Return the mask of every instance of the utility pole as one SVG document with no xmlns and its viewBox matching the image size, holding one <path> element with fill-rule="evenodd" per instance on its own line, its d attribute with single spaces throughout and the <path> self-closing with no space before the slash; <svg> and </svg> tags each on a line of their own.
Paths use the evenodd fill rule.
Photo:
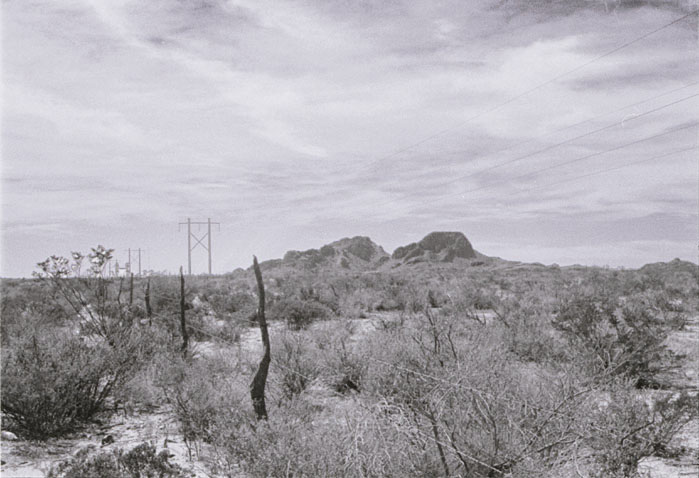
<svg viewBox="0 0 699 478">
<path fill-rule="evenodd" d="M 192 251 L 191 242 L 191 219 L 187 217 L 187 221 L 188 243 L 188 275 L 191 275 L 191 249 Z"/>
<path fill-rule="evenodd" d="M 212 264 L 211 243 L 211 220 L 209 217 L 207 220 L 208 229 L 207 227 L 207 233 L 208 245 L 207 249 L 208 253 L 208 272 L 210 276 L 212 272 Z"/>
<path fill-rule="evenodd" d="M 132 266 L 132 250 L 135 254 L 137 251 L 138 263 L 138 267 L 137 269 L 139 278 L 142 274 L 142 265 L 141 260 L 142 256 L 141 253 L 147 250 L 139 248 L 137 249 L 127 249 L 128 253 L 128 261 L 125 268 L 127 273 L 131 273 L 134 269 Z"/>
<path fill-rule="evenodd" d="M 194 222 L 188 217 L 186 222 L 179 222 L 178 227 L 187 224 L 188 258 L 188 275 L 192 275 L 191 260 L 192 251 L 200 244 L 208 253 L 208 274 L 212 275 L 212 252 L 211 225 L 218 225 L 220 230 L 220 223 L 211 221 L 209 217 L 206 222 Z M 207 227 L 207 231 L 203 236 L 198 237 L 192 232 L 191 225 L 199 225 L 197 226 L 206 225 Z M 207 239 L 207 245 L 203 244 L 204 239 Z M 192 246 L 192 238 L 196 242 Z"/>
</svg>

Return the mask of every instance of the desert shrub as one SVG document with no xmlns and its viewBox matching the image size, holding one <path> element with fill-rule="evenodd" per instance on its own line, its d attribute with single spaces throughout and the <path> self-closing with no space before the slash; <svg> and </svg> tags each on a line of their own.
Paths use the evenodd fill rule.
<svg viewBox="0 0 699 478">
<path fill-rule="evenodd" d="M 236 364 L 231 362 L 231 357 L 208 357 L 186 362 L 179 358 L 174 358 L 162 363 L 162 373 L 156 382 L 168 401 L 173 407 L 184 437 L 187 442 L 195 442 L 196 440 L 211 441 L 214 424 L 219 420 L 224 420 L 229 415 L 244 413 L 242 404 L 248 400 L 240 392 L 247 390 L 247 384 L 239 383 L 241 376 Z"/>
<path fill-rule="evenodd" d="M 677 358 L 664 343 L 672 329 L 671 325 L 661 319 L 656 312 L 646 304 L 633 301 L 620 307 L 614 301 L 587 296 L 576 296 L 561 303 L 553 322 L 554 327 L 562 333 L 572 347 L 572 353 L 575 360 L 583 360 L 590 369 L 590 375 L 610 374 L 626 376 L 634 380 L 637 387 L 649 387 L 657 385 L 658 374 L 675 365 Z"/>
<path fill-rule="evenodd" d="M 563 343 L 556 335 L 550 320 L 551 311 L 546 304 L 542 304 L 535 295 L 527 294 L 523 296 L 499 298 L 495 300 L 493 305 L 496 322 L 503 326 L 503 337 L 508 350 L 514 354 L 520 361 L 542 363 L 561 359 Z"/>
<path fill-rule="evenodd" d="M 165 402 L 161 389 L 157 387 L 157 380 L 161 375 L 163 366 L 162 362 L 173 355 L 180 356 L 180 343 L 173 344 L 169 335 L 165 330 L 153 327 L 143 331 L 148 338 L 152 348 L 149 354 L 141 358 L 133 357 L 134 360 L 142 362 L 140 366 L 134 367 L 134 371 L 122 386 L 115 388 L 112 393 L 114 400 L 115 409 L 121 407 L 125 413 L 145 409 L 155 409 Z"/>
<path fill-rule="evenodd" d="M 389 276 L 377 276 L 374 283 L 370 285 L 374 291 L 372 308 L 377 311 L 401 311 L 409 313 L 416 313 L 424 309 L 428 303 L 428 294 L 412 280 L 397 276 L 391 275 Z"/>
<path fill-rule="evenodd" d="M 355 326 L 350 320 L 339 323 L 334 322 L 313 331 L 310 338 L 314 347 L 316 361 L 323 364 L 321 371 L 322 380 L 334 391 L 340 393 L 346 393 L 352 391 L 361 392 L 362 382 L 368 365 L 358 350 L 352 345 L 352 337 L 355 333 Z"/>
<path fill-rule="evenodd" d="M 301 394 L 315 380 L 321 376 L 321 364 L 311 342 L 297 333 L 287 332 L 273 340 L 274 359 L 272 363 L 272 369 L 275 373 L 272 379 L 278 381 L 283 397 L 289 400 Z"/>
<path fill-rule="evenodd" d="M 424 438 L 411 433 L 407 427 L 403 430 L 396 428 L 393 422 L 386 419 L 385 409 L 378 406 L 362 406 L 356 403 L 340 418 L 335 418 L 295 400 L 290 406 L 271 414 L 268 422 L 261 422 L 252 427 L 248 424 L 235 423 L 221 428 L 228 433 L 220 437 L 219 444 L 223 461 L 228 464 L 227 470 L 221 470 L 229 476 L 236 476 L 242 471 L 249 477 L 286 477 L 290 476 L 307 477 L 384 477 L 439 476 L 438 462 L 426 451 Z"/>
<path fill-rule="evenodd" d="M 368 394 L 387 404 L 392 417 L 409 420 L 401 426 L 409 426 L 426 439 L 426 447 L 439 465 L 438 475 L 473 476 L 542 476 L 550 472 L 555 476 L 560 456 L 566 456 L 578 436 L 574 426 L 585 414 L 591 390 L 585 389 L 584 384 L 575 374 L 560 370 L 553 372 L 534 364 L 523 364 L 503 346 L 503 330 L 499 327 L 485 327 L 470 321 L 464 322 L 449 316 L 435 314 L 431 319 L 427 316 L 406 323 L 406 327 L 379 333 L 363 344 L 364 356 L 370 365 L 365 375 L 362 394 Z"/>
<path fill-rule="evenodd" d="M 483 311 L 495 308 L 500 300 L 498 293 L 495 289 L 489 286 L 469 280 L 461 280 L 458 284 L 450 286 L 445 293 L 448 298 L 444 306 L 444 312 L 451 315 L 484 323 L 483 315 Z"/>
<path fill-rule="evenodd" d="M 192 476 L 190 472 L 170 462 L 167 450 L 156 453 L 156 448 L 152 444 L 142 443 L 126 453 L 120 449 L 108 452 L 102 452 L 91 456 L 91 448 L 85 448 L 79 451 L 74 457 L 51 468 L 47 475 L 48 478 L 182 478 Z"/>
<path fill-rule="evenodd" d="M 336 394 L 343 394 L 351 391 L 360 392 L 367 364 L 359 351 L 355 349 L 351 343 L 351 338 L 354 332 L 351 322 L 340 322 L 334 321 L 309 330 L 300 332 L 286 331 L 273 339 L 274 358 L 271 365 L 273 373 L 271 380 L 278 386 L 284 399 L 291 400 L 299 396 L 313 385 L 331 391 Z"/>
<path fill-rule="evenodd" d="M 562 350 L 562 346 L 552 332 L 552 328 L 548 317 L 541 315 L 521 315 L 511 322 L 511 326 L 505 330 L 505 340 L 509 351 L 513 353 L 519 360 L 527 362 L 534 362 L 541 363 L 560 359 L 563 354 Z"/>
<path fill-rule="evenodd" d="M 625 477 L 636 476 L 639 461 L 647 456 L 667 454 L 671 440 L 683 426 L 699 416 L 699 398 L 685 393 L 673 395 L 669 394 L 652 402 L 647 398 L 622 388 L 617 388 L 607 395 L 607 400 L 586 417 L 590 422 L 583 446 L 591 448 L 592 476 L 599 477 Z"/>
<path fill-rule="evenodd" d="M 366 313 L 372 311 L 381 301 L 379 292 L 370 286 L 370 279 L 365 275 L 357 277 L 341 276 L 328 278 L 327 283 L 337 302 L 337 313 L 345 317 L 364 317 Z"/>
<path fill-rule="evenodd" d="M 439 308 L 445 306 L 449 301 L 449 297 L 446 292 L 437 288 L 431 288 L 428 290 L 427 301 L 430 307 L 435 308 Z"/>
<path fill-rule="evenodd" d="M 213 316 L 201 311 L 188 311 L 186 314 L 186 321 L 189 336 L 197 341 L 204 342 L 212 341 L 218 338 L 231 342 L 237 342 L 240 338 L 241 331 L 244 327 L 238 320 L 230 318 L 223 320 L 219 320 Z M 179 321 L 179 317 L 177 321 L 171 320 L 168 328 L 173 336 L 181 336 Z"/>
<path fill-rule="evenodd" d="M 41 334 L 35 332 L 2 350 L 2 382 L 3 386 L 2 411 L 12 427 L 25 436 L 40 439 L 62 434 L 75 428 L 103 410 L 107 398 L 129 378 L 141 362 L 140 357 L 142 353 L 137 342 L 117 348 L 100 341 L 89 345 L 78 337 L 68 333 L 55 331 Z"/>
<path fill-rule="evenodd" d="M 202 296 L 202 300 L 206 300 L 218 318 L 225 320 L 232 317 L 235 313 L 243 311 L 253 312 L 257 305 L 255 297 L 246 292 L 238 292 L 231 290 L 218 290 L 211 293 L 207 292 Z"/>
<path fill-rule="evenodd" d="M 241 337 L 243 327 L 240 322 L 231 319 L 225 322 L 218 332 L 217 336 L 229 342 L 239 342 Z"/>
<path fill-rule="evenodd" d="M 70 318 L 70 314 L 66 313 L 65 302 L 52 288 L 40 281 L 32 280 L 11 281 L 3 278 L 0 282 L 2 286 L 0 290 L 0 327 L 2 343 L 6 344 L 15 336 L 23 334 L 27 320 L 41 319 L 45 326 L 61 326 Z"/>
<path fill-rule="evenodd" d="M 305 328 L 315 321 L 326 319 L 333 313 L 330 309 L 319 302 L 312 300 L 304 300 L 293 298 L 284 298 L 274 303 L 269 314 L 272 319 L 284 320 L 291 329 L 298 330 Z"/>
<path fill-rule="evenodd" d="M 355 290 L 349 293 L 341 295 L 339 302 L 339 312 L 343 317 L 352 318 L 366 318 L 366 313 L 370 311 L 372 307 L 373 300 L 369 291 L 365 290 Z"/>
</svg>

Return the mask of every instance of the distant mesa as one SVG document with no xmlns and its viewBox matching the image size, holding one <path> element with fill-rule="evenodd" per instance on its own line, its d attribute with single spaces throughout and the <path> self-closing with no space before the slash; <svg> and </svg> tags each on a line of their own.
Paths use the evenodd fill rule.
<svg viewBox="0 0 699 478">
<path fill-rule="evenodd" d="M 392 255 L 392 259 L 407 264 L 422 262 L 453 262 L 456 258 L 469 259 L 477 258 L 477 254 L 464 234 L 460 232 L 432 232 L 420 241 L 409 245 L 397 248 Z"/>
</svg>

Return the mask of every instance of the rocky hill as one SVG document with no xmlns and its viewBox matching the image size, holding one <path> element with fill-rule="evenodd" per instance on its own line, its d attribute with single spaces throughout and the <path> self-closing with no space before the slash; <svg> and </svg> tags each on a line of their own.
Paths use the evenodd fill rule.
<svg viewBox="0 0 699 478">
<path fill-rule="evenodd" d="M 344 238 L 326 245 L 318 249 L 311 249 L 304 251 L 288 251 L 281 260 L 265 261 L 261 266 L 265 268 L 285 267 L 310 270 L 333 268 L 354 271 L 360 271 L 375 270 L 390 260 L 390 255 L 380 246 L 367 237 L 357 236 L 352 238 Z"/>
<path fill-rule="evenodd" d="M 397 248 L 391 256 L 380 246 L 367 237 L 361 236 L 341 239 L 316 249 L 301 251 L 290 250 L 280 259 L 265 261 L 261 265 L 265 270 L 284 268 L 303 270 L 320 270 L 335 269 L 339 271 L 349 271 L 362 272 L 391 269 L 407 265 L 439 263 L 452 263 L 461 259 L 475 259 L 485 260 L 490 259 L 476 252 L 464 234 L 460 232 L 432 232 L 420 241 Z"/>
<path fill-rule="evenodd" d="M 477 254 L 464 234 L 460 232 L 432 232 L 420 241 L 409 245 L 397 248 L 392 255 L 392 259 L 402 264 L 412 264 L 420 262 L 452 262 L 458 258 L 465 259 L 473 259 L 477 258 Z"/>
</svg>

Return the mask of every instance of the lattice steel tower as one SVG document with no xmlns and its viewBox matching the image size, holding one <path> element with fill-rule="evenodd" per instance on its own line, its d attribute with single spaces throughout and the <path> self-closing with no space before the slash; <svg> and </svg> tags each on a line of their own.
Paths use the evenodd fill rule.
<svg viewBox="0 0 699 478">
<path fill-rule="evenodd" d="M 188 243 L 188 275 L 192 275 L 191 260 L 192 251 L 200 244 L 208 253 L 208 274 L 212 274 L 212 252 L 211 248 L 212 244 L 211 237 L 211 225 L 218 225 L 220 231 L 220 223 L 216 222 L 212 222 L 209 217 L 206 222 L 195 222 L 191 221 L 191 218 L 187 218 L 187 222 L 180 222 L 178 228 L 183 225 L 187 225 Z M 192 231 L 192 225 L 207 225 L 207 230 L 201 237 L 197 237 Z M 207 244 L 202 243 L 206 238 Z M 192 245 L 192 238 L 196 242 Z"/>
</svg>

